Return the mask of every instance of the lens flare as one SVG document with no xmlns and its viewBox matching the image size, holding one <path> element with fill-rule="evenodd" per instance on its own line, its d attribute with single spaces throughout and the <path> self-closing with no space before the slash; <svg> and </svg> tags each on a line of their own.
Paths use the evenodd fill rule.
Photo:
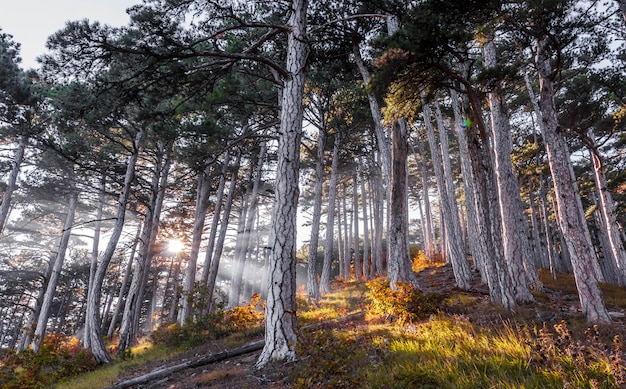
<svg viewBox="0 0 626 389">
<path fill-rule="evenodd" d="M 185 246 L 183 242 L 181 240 L 177 239 L 169 239 L 167 245 L 169 253 L 170 252 L 175 254 L 178 253 L 183 250 L 184 246 Z"/>
</svg>

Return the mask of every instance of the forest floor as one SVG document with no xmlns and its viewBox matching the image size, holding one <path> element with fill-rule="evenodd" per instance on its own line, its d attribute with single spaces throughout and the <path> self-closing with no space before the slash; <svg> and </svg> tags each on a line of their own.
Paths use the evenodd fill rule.
<svg viewBox="0 0 626 389">
<path fill-rule="evenodd" d="M 435 292 L 453 296 L 459 303 L 446 306 L 447 314 L 463 316 L 473 324 L 482 327 L 490 326 L 495 327 L 512 318 L 527 320 L 536 323 L 557 323 L 565 319 L 574 326 L 586 326 L 580 308 L 572 278 L 564 278 L 557 284 L 551 284 L 551 278 L 542 292 L 534 292 L 537 303 L 519 307 L 513 312 L 505 311 L 490 304 L 487 287 L 476 282 L 470 291 L 462 291 L 454 287 L 454 277 L 450 266 L 437 266 L 423 269 L 417 273 L 420 288 L 425 294 Z M 218 362 L 194 368 L 189 368 L 172 374 L 167 377 L 144 384 L 132 386 L 132 388 L 150 388 L 179 389 L 202 388 L 289 388 L 296 387 L 296 377 L 307 376 L 302 371 L 306 366 L 307 354 L 299 355 L 295 362 L 287 363 L 277 363 L 261 370 L 255 370 L 254 365 L 261 351 L 256 351 Z M 223 351 L 226 346 L 220 342 L 216 341 L 186 351 L 167 360 L 155 361 L 122 373 L 115 381 L 119 382 L 202 356 Z M 356 332 L 372 324 L 372 318 L 364 315 L 354 315 L 350 320 L 335 324 L 335 330 Z M 611 325 L 610 333 L 626 335 L 624 323 L 624 304 L 613 304 L 607 300 L 607 307 L 616 322 Z M 249 342 L 262 339 L 262 337 L 245 339 Z M 300 378 L 299 387 L 306 387 Z M 542 273 L 542 279 L 550 276 L 546 273 Z M 333 387 L 331 384 L 314 387 Z M 366 301 L 361 301 L 361 307 L 365 307 Z"/>
</svg>

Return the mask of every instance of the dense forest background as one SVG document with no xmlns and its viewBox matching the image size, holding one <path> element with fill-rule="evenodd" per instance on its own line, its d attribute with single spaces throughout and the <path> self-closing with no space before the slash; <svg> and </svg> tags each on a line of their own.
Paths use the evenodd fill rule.
<svg viewBox="0 0 626 389">
<path fill-rule="evenodd" d="M 330 291 L 332 279 L 387 277 L 393 286 L 403 281 L 419 286 L 410 267 L 413 257 L 450 262 L 458 288 L 467 289 L 475 277 L 488 285 L 491 302 L 507 309 L 534 302 L 532 290 L 541 290 L 537 267 L 574 274 L 582 311 L 591 323 L 610 322 L 597 282 L 626 286 L 626 219 L 624 38 L 626 33 L 626 1 L 466 1 L 462 5 L 441 1 L 253 2 L 197 0 L 147 0 L 129 9 L 130 25 L 118 29 L 88 21 L 74 21 L 50 37 L 38 71 L 20 68 L 19 45 L 6 30 L 0 34 L 1 203 L 0 211 L 0 347 L 13 350 L 38 349 L 46 332 L 77 335 L 100 363 L 111 361 L 103 336 L 119 338 L 117 352 L 123 352 L 142 334 L 165 324 L 194 322 L 212 310 L 244 304 L 257 292 L 266 302 L 266 346 L 257 363 L 294 358 L 295 293 L 302 288 L 313 301 Z"/>
</svg>

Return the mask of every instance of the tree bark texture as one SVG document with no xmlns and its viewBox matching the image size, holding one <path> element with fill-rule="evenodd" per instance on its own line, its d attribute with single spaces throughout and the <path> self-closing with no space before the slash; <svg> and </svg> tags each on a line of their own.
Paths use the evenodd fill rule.
<svg viewBox="0 0 626 389">
<path fill-rule="evenodd" d="M 220 175 L 218 187 L 216 195 L 215 208 L 209 233 L 203 267 L 201 278 L 201 285 L 206 286 L 208 281 L 210 265 L 212 260 L 213 251 L 214 251 L 220 217 L 223 204 L 226 181 L 226 176 L 228 172 L 228 168 L 230 159 L 230 152 L 227 151 L 222 162 L 222 167 Z M 204 313 L 206 313 L 206 309 L 211 303 L 207 302 Z"/>
<path fill-rule="evenodd" d="M 196 195 L 196 204 L 194 218 L 194 223 L 192 228 L 191 241 L 188 264 L 185 273 L 182 292 L 183 296 L 179 324 L 183 325 L 191 318 L 193 313 L 192 298 L 195 285 L 197 269 L 197 262 L 203 235 L 208 205 L 209 205 L 209 197 L 211 186 L 210 178 L 213 166 L 209 162 L 207 157 L 204 170 L 198 175 L 198 187 Z"/>
<path fill-rule="evenodd" d="M 251 237 L 253 227 L 255 220 L 258 201 L 259 187 L 261 179 L 263 163 L 265 158 L 265 154 L 266 148 L 264 143 L 262 143 L 259 153 L 253 180 L 251 192 L 248 201 L 247 208 L 245 213 L 246 217 L 244 223 L 243 233 L 241 237 L 240 250 L 235 266 L 233 277 L 231 283 L 231 292 L 228 305 L 231 308 L 239 305 L 245 264 L 250 247 Z"/>
<path fill-rule="evenodd" d="M 465 195 L 468 224 L 469 243 L 475 267 L 482 268 L 481 272 L 488 286 L 492 303 L 501 305 L 506 309 L 514 309 L 516 305 L 514 293 L 511 287 L 503 288 L 511 283 L 506 282 L 508 275 L 506 268 L 502 269 L 497 260 L 489 255 L 488 247 L 491 243 L 488 237 L 488 227 L 480 217 L 478 201 L 479 194 L 470 160 L 467 137 L 465 133 L 466 129 L 463 123 L 459 101 L 456 91 L 450 90 L 453 111 L 457 130 Z M 504 277 L 505 282 L 500 282 L 500 276 Z"/>
<path fill-rule="evenodd" d="M 354 246 L 354 264 L 355 280 L 358 281 L 362 278 L 362 266 L 361 261 L 360 242 L 359 219 L 358 192 L 358 178 L 356 170 L 353 174 L 353 183 L 352 187 L 353 191 L 353 200 L 352 204 L 353 208 L 353 216 L 354 232 L 353 236 Z"/>
<path fill-rule="evenodd" d="M 57 285 L 65 258 L 75 216 L 78 200 L 78 192 L 74 191 L 70 196 L 67 208 L 66 218 L 57 253 L 47 286 L 39 315 L 32 345 L 34 351 L 38 352 L 46 332 L 47 324 L 52 303 L 56 290 Z"/>
<path fill-rule="evenodd" d="M 568 251 L 570 255 L 581 307 L 589 322 L 609 323 L 611 320 L 605 307 L 592 262 L 596 260 L 591 243 L 588 239 L 589 235 L 586 220 L 581 217 L 583 211 L 579 208 L 580 200 L 573 197 L 578 193 L 578 186 L 571 173 L 571 163 L 567 144 L 559 126 L 554 99 L 555 93 L 553 79 L 553 69 L 551 65 L 549 55 L 546 51 L 547 44 L 545 39 L 537 42 L 537 51 L 535 62 L 539 74 L 540 88 L 540 106 L 542 114 L 542 124 L 543 136 L 547 151 L 549 164 L 552 176 L 558 212 L 558 220 L 565 242 Z"/>
<path fill-rule="evenodd" d="M 450 187 L 446 181 L 452 180 L 452 177 L 445 176 L 445 172 L 443 168 L 445 161 L 443 161 L 438 147 L 439 143 L 436 139 L 432 122 L 432 114 L 429 105 L 424 101 L 422 101 L 422 106 L 427 133 L 436 180 L 442 202 L 441 206 L 447 242 L 449 261 L 452 265 L 454 276 L 458 287 L 465 290 L 470 289 L 472 277 L 468 262 L 465 256 L 464 243 L 463 244 L 458 211 L 454 194 L 450 192 Z M 447 143 L 442 142 L 440 146 L 442 151 L 447 152 Z M 447 136 L 442 138 L 442 134 L 446 128 L 439 128 L 440 138 L 447 140 Z M 443 158 L 449 162 L 449 156 L 444 154 Z"/>
<path fill-rule="evenodd" d="M 408 166 L 407 162 L 408 150 L 407 138 L 408 134 L 406 121 L 402 119 L 392 125 L 392 161 L 390 201 L 390 225 L 388 231 L 388 242 L 387 275 L 392 288 L 396 288 L 398 282 L 410 283 L 418 287 L 417 280 L 412 270 L 411 259 L 409 255 L 408 228 Z"/>
<path fill-rule="evenodd" d="M 290 74 L 284 81 L 281 104 L 279 137 L 277 154 L 276 191 L 270 242 L 271 250 L 271 258 L 269 264 L 269 288 L 266 302 L 265 345 L 256 363 L 256 367 L 262 367 L 272 360 L 295 360 L 296 332 L 296 221 L 299 191 L 300 144 L 302 133 L 303 107 L 302 101 L 304 92 L 305 71 L 308 54 L 306 34 L 306 22 L 307 0 L 293 0 L 293 10 L 289 21 L 290 31 L 288 35 L 286 70 Z"/>
<path fill-rule="evenodd" d="M 327 294 L 331 292 L 330 285 L 330 281 L 331 269 L 333 258 L 334 226 L 336 203 L 338 159 L 339 148 L 341 143 L 341 134 L 335 133 L 334 145 L 333 149 L 331 165 L 331 173 L 329 185 L 328 205 L 327 209 L 326 228 L 326 233 L 322 272 L 320 282 L 320 290 L 321 294 Z"/>
<path fill-rule="evenodd" d="M 604 227 L 609 246 L 608 251 L 605 256 L 612 258 L 619 273 L 616 275 L 620 286 L 626 286 L 626 251 L 620 235 L 619 228 L 615 214 L 615 208 L 612 196 L 608 189 L 607 179 L 604 173 L 604 168 L 602 158 L 596 146 L 595 137 L 591 129 L 588 131 L 587 137 L 593 165 L 594 177 L 598 194 L 599 206 L 599 210 L 603 220 L 602 226 Z"/>
<path fill-rule="evenodd" d="M 432 214 L 430 202 L 428 176 L 426 167 L 425 150 L 424 143 L 422 139 L 418 137 L 417 142 L 421 175 L 422 190 L 424 202 L 424 253 L 425 257 L 428 262 L 435 262 L 436 246 L 433 227 Z"/>
<path fill-rule="evenodd" d="M 231 179 L 227 196 L 225 203 L 221 221 L 220 222 L 220 231 L 215 246 L 215 251 L 212 255 L 212 258 L 209 265 L 209 269 L 207 281 L 207 299 L 208 311 L 212 310 L 213 302 L 213 298 L 220 262 L 221 256 L 223 249 L 229 222 L 231 210 L 238 180 L 238 175 L 242 157 L 241 151 L 239 151 L 232 169 Z M 207 258 L 209 254 L 207 251 Z"/>
<path fill-rule="evenodd" d="M 371 263 L 369 225 L 368 211 L 369 205 L 368 203 L 367 192 L 365 188 L 365 180 L 366 180 L 364 172 L 362 170 L 360 180 L 361 201 L 363 213 L 363 221 L 364 219 L 363 228 L 363 254 L 362 258 L 363 266 L 363 270 L 362 274 L 365 279 L 369 279 L 369 270 Z M 364 167 L 362 159 L 360 162 L 360 165 L 363 169 Z"/>
<path fill-rule="evenodd" d="M 326 134 L 324 129 L 320 128 L 318 132 L 317 151 L 315 165 L 315 175 L 314 200 L 310 240 L 309 243 L 309 249 L 307 275 L 307 290 L 308 298 L 312 300 L 319 300 L 320 296 L 319 285 L 317 277 L 317 259 L 319 244 L 319 234 L 321 214 L 323 187 L 324 152 L 326 141 Z"/>
<path fill-rule="evenodd" d="M 140 240 L 138 258 L 134 267 L 133 275 L 125 301 L 117 352 L 122 353 L 134 342 L 139 331 L 139 320 L 143 303 L 143 296 L 150 269 L 160 223 L 160 219 L 171 162 L 171 158 L 162 148 L 153 173 L 150 195 L 142 233 Z"/>
<path fill-rule="evenodd" d="M 526 219 L 522 209 L 519 184 L 514 173 L 510 155 L 513 150 L 509 121 L 503 105 L 503 98 L 499 85 L 494 85 L 488 93 L 488 99 L 491 116 L 491 130 L 495 168 L 496 186 L 498 198 L 504 254 L 515 290 L 518 301 L 523 302 L 535 302 L 528 285 L 529 282 L 540 289 L 536 266 L 530 257 Z M 490 40 L 483 46 L 483 57 L 487 68 L 497 68 L 495 41 Z"/>
<path fill-rule="evenodd" d="M 99 363 L 109 363 L 111 359 L 106 350 L 101 336 L 100 317 L 100 306 L 102 291 L 102 286 L 107 272 L 108 266 L 113 256 L 124 226 L 126 207 L 130 194 L 131 184 L 134 177 L 135 168 L 139 155 L 139 147 L 144 135 L 143 130 L 139 130 L 136 135 L 133 142 L 133 150 L 128 160 L 126 171 L 117 206 L 116 221 L 106 248 L 97 267 L 93 283 L 88 290 L 86 320 L 89 320 L 89 326 L 90 332 L 84 335 L 90 337 L 91 349 L 95 359 Z"/>
</svg>

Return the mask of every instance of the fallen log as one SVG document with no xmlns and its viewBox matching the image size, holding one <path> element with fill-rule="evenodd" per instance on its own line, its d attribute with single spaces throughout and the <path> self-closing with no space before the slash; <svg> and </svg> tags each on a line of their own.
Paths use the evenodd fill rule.
<svg viewBox="0 0 626 389">
<path fill-rule="evenodd" d="M 143 384 L 159 378 L 167 377 L 173 373 L 189 368 L 193 368 L 217 362 L 237 356 L 262 349 L 265 343 L 264 339 L 246 344 L 242 346 L 232 349 L 198 358 L 165 368 L 153 371 L 147 374 L 124 381 L 104 388 L 105 389 L 123 389 L 134 385 Z"/>
<path fill-rule="evenodd" d="M 213 363 L 262 349 L 265 343 L 265 340 L 258 340 L 236 348 L 186 361 L 176 365 L 156 370 L 141 376 L 137 377 L 108 386 L 102 389 L 124 389 L 132 386 L 146 383 L 157 379 L 166 377 L 176 372 L 190 368 L 193 368 Z M 338 318 L 329 320 L 302 327 L 302 330 L 311 330 L 334 325 L 343 322 L 352 320 L 365 315 L 365 311 L 360 311 Z"/>
</svg>

